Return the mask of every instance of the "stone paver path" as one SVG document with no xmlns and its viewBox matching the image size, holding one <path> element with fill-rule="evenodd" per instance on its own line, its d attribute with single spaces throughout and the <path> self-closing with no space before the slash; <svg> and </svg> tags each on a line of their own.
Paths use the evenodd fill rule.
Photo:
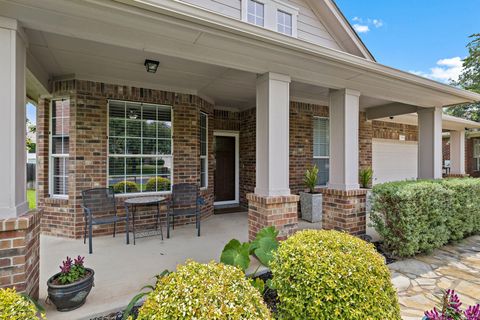
<svg viewBox="0 0 480 320">
<path fill-rule="evenodd" d="M 438 302 L 442 295 L 441 290 L 454 289 L 465 305 L 477 304 L 480 300 L 480 236 L 474 236 L 453 245 L 448 245 L 436 250 L 430 255 L 419 255 L 414 258 L 393 263 L 389 265 L 392 275 L 392 281 L 398 291 L 399 300 L 401 307 L 403 320 L 417 320 L 421 319 L 425 310 L 432 309 Z"/>
</svg>

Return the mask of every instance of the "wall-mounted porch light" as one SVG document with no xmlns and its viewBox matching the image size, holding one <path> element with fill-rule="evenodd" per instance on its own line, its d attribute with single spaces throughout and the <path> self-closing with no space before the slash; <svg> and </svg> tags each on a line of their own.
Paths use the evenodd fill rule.
<svg viewBox="0 0 480 320">
<path fill-rule="evenodd" d="M 146 71 L 150 73 L 156 73 L 157 70 L 159 65 L 159 61 L 152 60 L 146 59 L 144 63 L 145 68 L 146 66 Z"/>
</svg>

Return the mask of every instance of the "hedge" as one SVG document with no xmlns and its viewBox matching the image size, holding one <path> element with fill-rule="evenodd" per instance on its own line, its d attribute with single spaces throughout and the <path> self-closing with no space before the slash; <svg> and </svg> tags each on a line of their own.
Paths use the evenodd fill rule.
<svg viewBox="0 0 480 320">
<path fill-rule="evenodd" d="M 480 232 L 480 179 L 458 179 L 432 180 L 394 182 L 377 185 L 373 188 L 371 219 L 374 227 L 384 240 L 384 248 L 395 256 L 406 257 L 423 252 L 430 252 L 434 249 L 442 246 L 451 241 L 462 239 L 470 235 Z"/>
<path fill-rule="evenodd" d="M 272 285 L 277 291 L 279 301 L 277 319 L 319 319 L 330 320 L 345 319 L 354 320 L 377 319 L 400 320 L 400 310 L 395 290 L 391 282 L 389 270 L 386 266 L 383 257 L 379 255 L 373 245 L 358 238 L 342 232 L 321 230 L 305 230 L 297 233 L 281 243 L 270 265 L 273 276 Z"/>
</svg>

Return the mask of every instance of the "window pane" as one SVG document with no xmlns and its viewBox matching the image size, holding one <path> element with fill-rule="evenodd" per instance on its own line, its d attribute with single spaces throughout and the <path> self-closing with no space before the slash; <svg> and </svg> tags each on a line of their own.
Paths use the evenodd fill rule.
<svg viewBox="0 0 480 320">
<path fill-rule="evenodd" d="M 140 190 L 141 177 L 127 177 L 126 180 L 125 189 L 125 193 L 136 193 L 140 192 L 141 188 Z"/>
<path fill-rule="evenodd" d="M 143 139 L 143 144 L 142 142 L 143 149 L 142 154 L 146 155 L 149 154 L 156 154 L 156 139 Z"/>
<path fill-rule="evenodd" d="M 153 120 L 144 120 L 142 124 L 143 130 L 143 137 L 147 137 L 156 138 L 157 134 L 157 122 Z"/>
<path fill-rule="evenodd" d="M 126 141 L 126 145 L 127 151 L 126 149 L 126 154 L 140 154 L 141 150 L 141 139 L 137 138 L 132 138 L 134 139 L 127 139 Z"/>
<path fill-rule="evenodd" d="M 143 105 L 142 115 L 142 119 L 145 120 L 151 120 L 156 121 L 157 119 L 157 110 L 156 106 L 152 105 Z"/>
<path fill-rule="evenodd" d="M 329 159 L 314 159 L 314 164 L 316 164 L 319 170 L 318 177 L 317 185 L 318 185 L 322 186 L 327 184 L 329 180 Z"/>
<path fill-rule="evenodd" d="M 126 118 L 125 111 L 125 102 L 115 101 L 109 101 L 109 117 L 112 118 L 117 118 L 124 119 Z"/>
<path fill-rule="evenodd" d="M 110 157 L 109 160 L 109 175 L 112 176 L 124 176 L 125 174 L 125 158 L 121 157 Z"/>
<path fill-rule="evenodd" d="M 160 175 L 170 175 L 171 173 L 172 162 L 172 158 L 170 157 L 162 157 L 157 160 L 158 170 L 157 168 L 157 173 Z"/>
<path fill-rule="evenodd" d="M 141 137 L 141 121 L 137 120 L 131 120 L 127 119 L 126 124 L 126 136 L 129 137 Z"/>
<path fill-rule="evenodd" d="M 171 155 L 171 140 L 165 140 L 161 139 L 163 140 L 158 140 L 158 143 L 157 148 L 158 146 L 157 154 L 170 155 Z"/>
<path fill-rule="evenodd" d="M 109 150 L 110 154 L 125 154 L 125 139 L 123 138 L 109 138 Z"/>
<path fill-rule="evenodd" d="M 314 156 L 317 157 L 323 156 L 328 157 L 329 155 L 329 119 L 323 118 L 314 118 L 314 135 L 313 139 L 314 147 L 313 152 L 314 150 Z"/>
<path fill-rule="evenodd" d="M 159 122 L 158 125 L 158 138 L 166 138 L 170 139 L 171 137 L 171 122 Z"/>
<path fill-rule="evenodd" d="M 156 162 L 157 164 L 156 158 L 143 158 L 142 161 L 142 176 L 149 175 L 155 175 L 156 173 Z"/>
<path fill-rule="evenodd" d="M 158 106 L 157 112 L 158 116 L 157 120 L 161 121 L 170 122 L 171 122 L 171 108 L 166 106 Z"/>
<path fill-rule="evenodd" d="M 141 158 L 137 158 L 127 157 L 126 160 L 126 175 L 141 175 Z"/>
<path fill-rule="evenodd" d="M 109 121 L 109 135 L 112 136 L 124 137 L 125 135 L 125 120 L 123 119 L 119 119 L 111 118 Z"/>
<path fill-rule="evenodd" d="M 200 186 L 202 187 L 206 187 L 207 185 L 207 176 L 206 172 L 207 166 L 206 164 L 207 160 L 206 158 L 202 158 L 201 161 L 200 179 Z"/>
</svg>

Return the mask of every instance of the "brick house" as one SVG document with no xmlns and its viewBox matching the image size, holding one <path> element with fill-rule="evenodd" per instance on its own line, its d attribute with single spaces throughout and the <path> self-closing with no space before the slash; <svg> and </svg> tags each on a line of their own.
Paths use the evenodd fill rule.
<svg viewBox="0 0 480 320">
<path fill-rule="evenodd" d="M 113 187 L 118 194 L 120 215 L 125 197 L 152 194 L 169 196 L 172 184 L 184 182 L 197 183 L 206 202 L 202 209 L 202 220 L 213 214 L 215 206 L 236 205 L 249 209 L 249 237 L 266 225 L 276 225 L 284 238 L 296 231 L 298 217 L 298 192 L 303 190 L 303 173 L 315 163 L 320 168 L 318 190 L 324 194 L 323 227 L 342 229 L 357 235 L 365 233 L 366 190 L 359 187 L 358 174 L 360 168 L 373 167 L 375 183 L 392 180 L 442 177 L 442 130 L 452 133 L 452 174 L 465 175 L 464 146 L 465 128 L 477 128 L 478 123 L 442 116 L 442 106 L 480 100 L 480 95 L 465 91 L 384 66 L 376 62 L 332 0 L 226 0 L 221 2 L 206 0 L 174 0 L 61 2 L 55 1 L 14 0 L 0 3 L 0 63 L 2 67 L 0 95 L 5 102 L 2 141 L 9 151 L 0 168 L 5 190 L 0 195 L 0 250 L 7 249 L 0 262 L 8 270 L 1 279 L 0 286 L 14 285 L 34 294 L 38 289 L 38 232 L 61 237 L 80 238 L 84 231 L 81 191 L 93 187 Z M 25 96 L 37 105 L 38 211 L 27 213 L 25 194 Z M 111 234 L 111 225 L 94 229 L 95 235 Z M 145 210 L 141 222 L 147 224 L 154 218 Z M 161 178 L 162 184 L 148 183 Z"/>
</svg>

